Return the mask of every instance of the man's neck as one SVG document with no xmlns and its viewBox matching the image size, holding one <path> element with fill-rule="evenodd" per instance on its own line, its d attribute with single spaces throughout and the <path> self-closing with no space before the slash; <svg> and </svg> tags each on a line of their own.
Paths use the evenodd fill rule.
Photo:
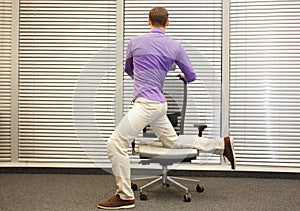
<svg viewBox="0 0 300 211">
<path fill-rule="evenodd" d="M 151 30 L 156 29 L 157 28 L 158 29 L 162 29 L 160 30 L 166 31 L 166 27 L 163 27 L 151 26 Z"/>
</svg>

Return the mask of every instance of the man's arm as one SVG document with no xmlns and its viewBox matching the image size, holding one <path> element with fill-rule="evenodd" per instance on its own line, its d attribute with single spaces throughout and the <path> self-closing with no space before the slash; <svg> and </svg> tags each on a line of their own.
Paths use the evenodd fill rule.
<svg viewBox="0 0 300 211">
<path fill-rule="evenodd" d="M 195 72 L 193 67 L 187 54 L 181 45 L 180 53 L 177 60 L 175 62 L 181 70 L 184 75 L 183 76 L 186 82 L 192 82 L 196 80 L 196 72 Z M 181 76 L 182 78 L 182 75 Z"/>
<path fill-rule="evenodd" d="M 125 65 L 124 70 L 132 79 L 134 74 L 133 71 L 133 58 L 127 58 L 125 62 Z"/>
<path fill-rule="evenodd" d="M 131 51 L 131 42 L 129 42 L 128 45 L 126 52 L 126 59 L 125 63 L 124 70 L 132 79 L 134 74 L 133 71 L 134 68 L 133 63 L 133 57 Z"/>
<path fill-rule="evenodd" d="M 196 74 L 194 70 L 192 68 L 185 65 L 181 63 L 182 64 L 177 64 L 181 70 L 182 72 L 183 73 L 179 74 L 180 77 L 185 79 L 186 82 L 192 82 L 196 80 Z"/>
</svg>

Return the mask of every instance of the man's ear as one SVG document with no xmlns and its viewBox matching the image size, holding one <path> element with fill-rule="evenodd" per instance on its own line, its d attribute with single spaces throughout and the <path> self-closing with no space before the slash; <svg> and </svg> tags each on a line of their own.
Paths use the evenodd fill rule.
<svg viewBox="0 0 300 211">
<path fill-rule="evenodd" d="M 166 23 L 166 27 L 169 26 L 169 21 L 170 23 L 169 18 Z"/>
<path fill-rule="evenodd" d="M 148 25 L 151 26 L 151 22 L 149 18 L 148 21 Z"/>
</svg>

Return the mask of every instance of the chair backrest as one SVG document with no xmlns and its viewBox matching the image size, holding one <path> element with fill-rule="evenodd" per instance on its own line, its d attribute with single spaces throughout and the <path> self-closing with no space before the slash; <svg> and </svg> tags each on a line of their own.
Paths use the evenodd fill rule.
<svg viewBox="0 0 300 211">
<path fill-rule="evenodd" d="M 178 134 L 183 135 L 184 133 L 184 126 L 186 109 L 187 99 L 187 84 L 178 77 L 177 74 L 171 73 L 169 73 L 166 77 L 165 83 L 164 86 L 164 93 L 167 99 L 168 104 L 168 108 L 167 115 L 170 121 L 177 132 Z"/>
</svg>

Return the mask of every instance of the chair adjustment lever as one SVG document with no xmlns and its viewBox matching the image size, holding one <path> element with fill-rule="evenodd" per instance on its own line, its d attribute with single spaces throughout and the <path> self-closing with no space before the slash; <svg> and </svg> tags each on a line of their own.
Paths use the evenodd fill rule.
<svg viewBox="0 0 300 211">
<path fill-rule="evenodd" d="M 134 155 L 136 153 L 135 148 L 135 140 L 133 140 L 131 144 L 132 150 L 132 154 Z"/>
</svg>

